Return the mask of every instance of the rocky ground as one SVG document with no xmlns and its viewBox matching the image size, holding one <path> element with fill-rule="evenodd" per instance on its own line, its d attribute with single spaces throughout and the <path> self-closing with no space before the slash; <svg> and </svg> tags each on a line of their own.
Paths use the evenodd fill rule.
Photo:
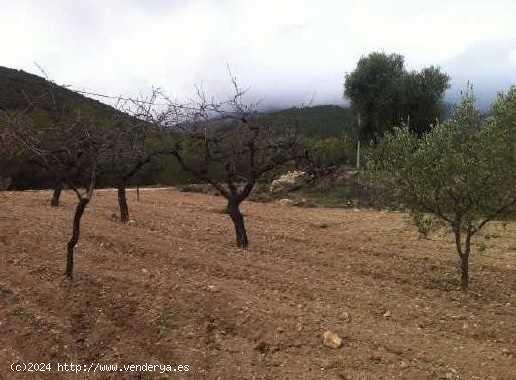
<svg viewBox="0 0 516 380">
<path fill-rule="evenodd" d="M 132 223 L 123 226 L 116 220 L 116 192 L 99 192 L 84 217 L 83 231 L 77 253 L 75 280 L 71 282 L 63 278 L 66 243 L 69 235 L 74 203 L 73 194 L 66 194 L 61 208 L 49 208 L 49 192 L 11 193 L 0 195 L 0 379 L 64 379 L 73 378 L 112 379 L 191 378 L 234 379 L 516 379 L 516 225 L 495 225 L 485 232 L 485 239 L 476 241 L 471 266 L 471 290 L 467 295 L 458 290 L 454 249 L 450 235 L 444 234 L 422 240 L 403 214 L 362 210 L 312 209 L 248 202 L 243 205 L 251 246 L 246 253 L 234 248 L 234 234 L 221 197 L 162 190 L 142 193 L 140 203 L 129 193 Z M 57 363 L 188 364 L 189 373 L 80 373 L 12 373 L 9 366 L 14 362 Z"/>
</svg>

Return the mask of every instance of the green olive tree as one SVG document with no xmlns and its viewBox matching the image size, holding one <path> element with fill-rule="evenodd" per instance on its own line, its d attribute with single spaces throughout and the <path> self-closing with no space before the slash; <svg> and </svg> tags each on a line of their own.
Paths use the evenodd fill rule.
<svg viewBox="0 0 516 380">
<path fill-rule="evenodd" d="M 512 86 L 508 91 L 499 93 L 496 100 L 493 104 L 491 113 L 497 123 L 501 123 L 511 130 L 513 133 L 516 132 L 516 86 Z"/>
<path fill-rule="evenodd" d="M 411 211 L 430 213 L 447 223 L 453 232 L 458 255 L 462 289 L 467 290 L 469 283 L 469 260 L 471 253 L 471 239 L 489 222 L 513 211 L 516 205 L 516 179 L 514 147 L 511 141 L 512 127 L 506 123 L 492 118 L 486 121 L 482 120 L 479 111 L 476 109 L 473 94 L 469 90 L 455 108 L 453 117 L 448 121 L 439 125 L 420 138 L 410 132 L 406 127 L 398 128 L 387 134 L 369 159 L 369 170 L 370 178 L 387 191 L 395 192 L 403 205 Z"/>
</svg>

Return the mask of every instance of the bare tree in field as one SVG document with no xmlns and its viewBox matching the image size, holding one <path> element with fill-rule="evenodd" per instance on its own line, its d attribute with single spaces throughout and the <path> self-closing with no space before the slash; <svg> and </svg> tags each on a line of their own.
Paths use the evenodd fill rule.
<svg viewBox="0 0 516 380">
<path fill-rule="evenodd" d="M 37 162 L 58 178 L 62 178 L 63 182 L 77 195 L 77 201 L 73 221 L 71 237 L 67 244 L 66 268 L 65 275 L 71 279 L 73 275 L 74 265 L 74 250 L 79 241 L 80 235 L 81 220 L 84 213 L 93 196 L 97 177 L 97 168 L 105 153 L 111 148 L 113 137 L 97 125 L 93 119 L 77 111 L 66 118 L 60 118 L 58 122 L 36 125 L 31 117 L 21 114 L 9 115 L 8 119 L 18 144 L 33 161 Z"/>
<path fill-rule="evenodd" d="M 115 119 L 112 124 L 113 131 L 117 137 L 113 147 L 107 154 L 107 168 L 113 178 L 110 180 L 116 185 L 120 212 L 120 221 L 126 224 L 129 220 L 129 208 L 127 203 L 126 190 L 129 183 L 139 172 L 155 158 L 163 153 L 160 137 L 161 130 L 156 126 L 159 116 L 154 114 L 154 105 L 158 96 L 158 91 L 154 89 L 150 97 L 142 99 L 120 101 L 118 105 L 119 112 L 114 115 Z"/>
<path fill-rule="evenodd" d="M 178 107 L 172 104 L 167 111 L 169 118 L 168 126 L 175 126 L 173 130 L 178 131 L 177 144 L 170 152 L 177 160 L 181 167 L 200 181 L 212 185 L 227 201 L 227 211 L 234 225 L 237 246 L 246 250 L 249 243 L 243 216 L 239 207 L 249 196 L 257 183 L 264 174 L 302 156 L 303 150 L 296 134 L 295 124 L 271 127 L 259 114 L 255 105 L 245 104 L 242 99 L 245 92 L 240 89 L 233 77 L 234 95 L 229 101 L 217 104 L 208 100 L 202 92 L 198 91 L 200 101 L 190 108 Z"/>
<path fill-rule="evenodd" d="M 2 164 L 2 167 L 12 159 L 16 155 L 16 151 L 14 142 L 13 137 L 8 127 L 6 115 L 7 115 L 4 111 L 0 111 L 0 164 Z M 11 183 L 11 178 L 7 176 L 2 172 L 0 174 L 0 192 L 8 189 Z"/>
</svg>

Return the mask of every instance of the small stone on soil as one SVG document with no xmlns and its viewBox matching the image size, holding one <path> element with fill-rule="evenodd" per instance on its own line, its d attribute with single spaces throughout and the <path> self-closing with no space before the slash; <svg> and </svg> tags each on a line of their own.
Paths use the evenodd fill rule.
<svg viewBox="0 0 516 380">
<path fill-rule="evenodd" d="M 331 348 L 336 349 L 342 346 L 342 338 L 336 334 L 328 330 L 324 332 L 323 337 L 323 344 L 328 347 Z"/>
<path fill-rule="evenodd" d="M 391 316 L 391 313 L 388 309 L 383 315 L 383 317 L 388 318 L 392 317 Z"/>
</svg>

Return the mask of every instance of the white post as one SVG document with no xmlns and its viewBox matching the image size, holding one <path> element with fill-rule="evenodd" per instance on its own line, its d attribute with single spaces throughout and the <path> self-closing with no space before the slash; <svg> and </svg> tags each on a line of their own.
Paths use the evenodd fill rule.
<svg viewBox="0 0 516 380">
<path fill-rule="evenodd" d="M 360 138 L 361 122 L 361 118 L 359 113 L 358 116 L 358 125 L 357 144 L 356 163 L 356 169 L 359 170 L 360 168 Z"/>
<path fill-rule="evenodd" d="M 356 167 L 358 171 L 360 168 L 360 140 L 358 140 L 357 145 L 357 150 L 356 163 Z"/>
</svg>

